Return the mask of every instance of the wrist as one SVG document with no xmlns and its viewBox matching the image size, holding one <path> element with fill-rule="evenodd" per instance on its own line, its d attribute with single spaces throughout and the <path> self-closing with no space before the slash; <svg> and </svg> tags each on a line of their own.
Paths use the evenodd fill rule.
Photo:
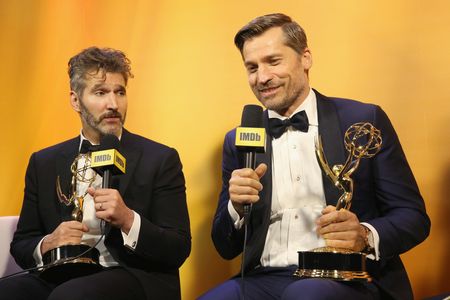
<svg viewBox="0 0 450 300">
<path fill-rule="evenodd" d="M 40 249 L 41 255 L 43 255 L 50 250 L 54 248 L 54 246 L 53 248 L 50 241 L 48 241 L 52 238 L 50 236 L 46 236 L 42 241 L 41 246 L 40 244 Z"/>
<path fill-rule="evenodd" d="M 364 230 L 364 246 L 361 252 L 364 253 L 368 255 L 373 254 L 375 254 L 374 244 L 374 240 L 373 235 L 370 229 L 367 227 L 363 225 L 361 225 Z"/>
<path fill-rule="evenodd" d="M 231 201 L 232 205 L 234 209 L 238 214 L 241 219 L 244 215 L 244 206 L 241 204 Z"/>
<path fill-rule="evenodd" d="M 131 229 L 132 226 L 134 221 L 134 211 L 130 209 L 128 209 L 127 216 L 124 223 L 121 228 L 121 231 L 125 233 L 126 234 L 128 234 Z"/>
</svg>

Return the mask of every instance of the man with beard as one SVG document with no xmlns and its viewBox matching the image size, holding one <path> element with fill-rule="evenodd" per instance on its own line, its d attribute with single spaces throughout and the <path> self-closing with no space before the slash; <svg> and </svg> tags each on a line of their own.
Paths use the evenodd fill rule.
<svg viewBox="0 0 450 300">
<path fill-rule="evenodd" d="M 327 97 L 312 89 L 309 84 L 309 71 L 312 65 L 312 57 L 303 29 L 287 15 L 272 14 L 256 18 L 241 29 L 234 38 L 242 56 L 251 89 L 260 102 L 267 108 L 263 116 L 268 137 L 265 152 L 256 156 L 256 169 L 243 168 L 243 156 L 235 147 L 236 130 L 230 131 L 225 138 L 222 163 L 223 185 L 213 223 L 212 236 L 215 247 L 223 258 L 232 259 L 242 253 L 246 234 L 243 217 L 244 204 L 253 204 L 248 221 L 248 236 L 243 266 L 244 280 L 239 277 L 232 278 L 202 296 L 201 300 L 259 299 L 412 299 L 412 291 L 407 275 L 399 256 L 425 239 L 429 233 L 430 221 L 426 213 L 423 200 L 391 123 L 380 107 L 351 100 Z M 322 173 L 315 156 L 315 139 L 321 134 L 325 154 L 330 166 L 344 163 L 347 155 L 343 142 L 346 130 L 357 122 L 369 122 L 381 131 L 383 142 L 381 149 L 374 158 L 361 160 L 359 168 L 353 173 L 354 189 L 352 210 L 337 210 L 335 206 L 340 195 L 339 191 Z M 298 267 L 298 252 L 325 246 L 343 248 L 358 252 L 366 252 L 368 256 L 368 271 L 373 277 L 373 283 L 345 282 L 313 278 L 300 280 L 292 275 Z"/>
<path fill-rule="evenodd" d="M 101 270 L 88 274 L 77 275 L 62 282 L 42 276 L 41 272 L 34 272 L 0 281 L 0 299 L 179 299 L 181 294 L 178 270 L 190 253 L 191 243 L 189 220 L 186 202 L 185 183 L 180 160 L 176 150 L 129 132 L 123 128 L 127 110 L 126 84 L 131 75 L 130 62 L 123 52 L 114 49 L 91 47 L 72 57 L 69 62 L 70 92 L 71 107 L 80 115 L 82 129 L 78 137 L 34 153 L 30 159 L 26 174 L 26 184 L 23 204 L 17 229 L 11 244 L 11 252 L 19 265 L 25 269 L 43 265 L 43 256 L 53 249 L 66 245 L 84 244 L 93 246 L 102 236 L 101 220 L 106 221 L 106 235 L 97 246 Z M 112 188 L 101 188 L 102 178 L 86 165 L 88 158 L 78 153 L 85 152 L 89 154 L 104 136 L 110 134 L 120 139 L 120 152 L 126 159 L 126 174 L 112 178 Z M 71 187 L 81 200 L 84 215 L 82 221 L 67 219 L 65 206 L 59 200 L 70 193 Z M 74 167 L 85 172 L 82 177 L 91 179 L 73 184 L 71 166 L 77 156 L 79 158 Z"/>
</svg>

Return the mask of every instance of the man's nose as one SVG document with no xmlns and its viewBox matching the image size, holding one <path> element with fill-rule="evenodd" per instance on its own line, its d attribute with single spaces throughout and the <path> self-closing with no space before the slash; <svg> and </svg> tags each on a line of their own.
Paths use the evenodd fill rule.
<svg viewBox="0 0 450 300">
<path fill-rule="evenodd" d="M 108 99 L 107 104 L 107 108 L 111 110 L 116 110 L 118 109 L 117 96 L 115 93 L 110 93 Z"/>
<path fill-rule="evenodd" d="M 257 83 L 260 84 L 267 84 L 273 77 L 272 73 L 270 72 L 269 68 L 265 67 L 266 66 L 262 66 L 258 68 L 257 75 Z"/>
</svg>

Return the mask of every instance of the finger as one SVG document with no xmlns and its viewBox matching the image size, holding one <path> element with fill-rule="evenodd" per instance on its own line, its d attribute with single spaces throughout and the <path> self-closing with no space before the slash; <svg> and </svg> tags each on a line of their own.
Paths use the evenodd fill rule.
<svg viewBox="0 0 450 300">
<path fill-rule="evenodd" d="M 232 185 L 231 187 L 230 185 L 229 192 L 230 194 L 245 195 L 258 195 L 259 191 L 256 189 L 252 187 L 248 186 L 244 186 Z"/>
<path fill-rule="evenodd" d="M 352 223 L 359 224 L 359 221 L 355 214 L 345 209 L 341 209 L 341 210 L 336 211 L 336 218 L 334 222 L 337 223 L 343 223 L 347 222 Z"/>
<path fill-rule="evenodd" d="M 325 226 L 330 223 L 334 221 L 334 216 L 329 214 L 336 212 L 336 210 L 334 206 L 328 205 L 321 211 L 322 217 L 321 215 L 318 219 L 317 217 L 316 224 L 319 226 Z"/>
<path fill-rule="evenodd" d="M 245 168 L 241 169 L 237 169 L 232 172 L 232 177 L 236 177 L 251 178 L 255 180 L 259 181 L 259 178 L 257 174 L 254 169 L 248 168 Z"/>
<path fill-rule="evenodd" d="M 68 222 L 64 222 L 59 225 L 56 231 L 64 233 L 68 232 L 70 233 L 75 231 L 76 232 L 87 232 L 89 231 L 89 227 L 88 229 L 87 225 L 77 221 L 66 221 Z"/>
<path fill-rule="evenodd" d="M 68 221 L 60 224 L 60 228 L 64 229 L 73 230 L 83 230 L 83 227 L 87 225 L 77 221 Z"/>
<path fill-rule="evenodd" d="M 262 190 L 262 185 L 259 181 L 259 179 L 248 178 L 242 177 L 232 177 L 229 182 L 230 187 L 242 186 L 246 187 L 250 187 L 255 189 L 258 191 Z"/>
<path fill-rule="evenodd" d="M 97 202 L 96 201 L 95 206 L 96 211 L 100 211 L 104 209 L 104 203 L 106 202 Z"/>
<path fill-rule="evenodd" d="M 329 224 L 336 222 L 337 218 L 337 211 L 332 211 L 325 214 L 324 214 L 318 218 L 317 217 L 316 223 L 318 226 L 319 227 L 323 227 L 328 225 Z"/>
<path fill-rule="evenodd" d="M 117 189 L 100 188 L 99 188 L 95 190 L 95 196 L 101 196 L 113 194 L 119 191 L 115 190 Z"/>
<path fill-rule="evenodd" d="M 338 232 L 344 232 L 349 231 L 349 228 L 347 226 L 343 226 L 343 224 L 341 223 L 332 223 L 323 227 L 319 227 L 317 231 L 322 236 L 326 234 Z"/>
<path fill-rule="evenodd" d="M 94 197 L 96 190 L 95 188 L 91 187 L 90 186 L 87 190 L 88 194 L 92 196 L 93 197 Z"/>
<path fill-rule="evenodd" d="M 85 224 L 83 224 L 83 226 L 82 231 L 85 232 L 89 232 L 89 227 Z"/>
<path fill-rule="evenodd" d="M 325 240 L 327 246 L 330 247 L 347 249 L 354 250 L 358 251 L 357 246 L 355 241 L 345 240 Z"/>
<path fill-rule="evenodd" d="M 336 207 L 331 205 L 326 206 L 324 209 L 323 209 L 321 213 L 324 214 L 330 213 L 331 212 L 336 211 Z"/>
<path fill-rule="evenodd" d="M 257 174 L 259 179 L 263 177 L 264 176 L 266 172 L 268 167 L 267 166 L 266 164 L 262 163 L 261 164 L 260 163 L 256 169 L 255 168 L 255 173 Z"/>
<path fill-rule="evenodd" d="M 118 202 L 110 201 L 108 202 L 100 202 L 97 204 L 96 205 L 96 210 L 99 211 L 105 211 L 109 209 L 114 209 L 118 206 L 117 203 Z"/>
<path fill-rule="evenodd" d="M 75 239 L 68 239 L 66 240 L 61 240 L 55 241 L 54 245 L 55 246 L 51 248 L 55 248 L 67 245 L 77 245 L 81 243 L 81 240 Z"/>
<path fill-rule="evenodd" d="M 355 231 L 344 231 L 338 232 L 340 231 L 334 231 L 328 233 L 322 234 L 322 237 L 327 240 L 332 240 L 351 241 L 355 241 L 358 237 L 358 233 Z"/>
<path fill-rule="evenodd" d="M 93 198 L 95 203 L 102 203 L 100 202 L 107 203 L 112 203 L 123 202 L 123 201 L 120 195 L 117 191 L 113 192 L 112 193 L 111 190 L 109 192 L 102 194 L 98 194 L 96 193 L 94 198 Z"/>
<path fill-rule="evenodd" d="M 109 223 L 111 222 L 111 214 L 107 211 L 97 211 L 95 214 L 96 218 L 104 220 Z"/>
<path fill-rule="evenodd" d="M 79 245 L 81 242 L 81 237 L 71 237 L 66 240 L 61 242 L 60 244 L 62 244 L 59 246 L 64 245 Z"/>
<path fill-rule="evenodd" d="M 93 196 L 94 202 L 95 203 L 104 203 L 109 201 L 110 200 L 114 199 L 114 197 L 108 194 L 100 195 L 98 195 L 97 192 L 94 198 Z"/>
<path fill-rule="evenodd" d="M 347 210 L 342 209 L 338 211 L 334 210 L 327 213 L 318 218 L 318 225 L 322 226 L 322 227 L 332 223 L 337 223 L 344 222 L 352 218 L 353 217 L 353 213 L 352 213 Z"/>
<path fill-rule="evenodd" d="M 348 219 L 348 220 L 341 222 L 336 222 L 328 224 L 322 227 L 318 226 L 317 231 L 321 235 L 332 232 L 354 232 L 358 233 L 361 232 L 360 225 L 358 221 L 353 221 L 355 220 Z"/>
<path fill-rule="evenodd" d="M 70 239 L 81 239 L 83 232 L 79 230 L 67 230 L 58 232 L 55 234 L 55 238 L 59 241 L 66 241 Z"/>
</svg>

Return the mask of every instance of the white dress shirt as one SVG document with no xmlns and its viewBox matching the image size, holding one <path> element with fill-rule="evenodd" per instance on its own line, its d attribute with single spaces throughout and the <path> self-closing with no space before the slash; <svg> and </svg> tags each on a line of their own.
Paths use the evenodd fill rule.
<svg viewBox="0 0 450 300">
<path fill-rule="evenodd" d="M 316 234 L 315 221 L 320 215 L 326 204 L 320 167 L 315 157 L 314 140 L 318 134 L 318 126 L 316 102 L 315 94 L 311 90 L 304 102 L 296 109 L 290 117 L 296 113 L 305 110 L 310 125 L 307 133 L 289 127 L 283 135 L 276 139 L 272 140 L 272 196 L 271 219 L 261 260 L 261 266 L 281 266 L 296 265 L 298 261 L 297 251 L 308 250 L 326 245 L 325 240 Z M 287 119 L 274 111 L 268 110 L 269 118 Z"/>
<path fill-rule="evenodd" d="M 272 198 L 270 223 L 267 234 L 264 249 L 260 261 L 262 266 L 280 267 L 298 264 L 298 251 L 305 251 L 324 246 L 326 241 L 316 233 L 316 219 L 321 216 L 321 212 L 326 206 L 321 170 L 315 155 L 315 140 L 318 135 L 318 121 L 316 96 L 312 89 L 305 100 L 289 117 L 304 109 L 308 117 L 309 125 L 308 132 L 299 131 L 289 127 L 283 135 L 278 138 L 272 140 Z M 228 209 L 236 228 L 240 228 L 243 222 L 229 200 Z M 268 110 L 269 118 L 287 119 L 274 111 Z M 376 252 L 378 257 L 378 234 L 374 234 Z M 370 224 L 368 227 L 373 234 L 374 229 Z"/>
</svg>

